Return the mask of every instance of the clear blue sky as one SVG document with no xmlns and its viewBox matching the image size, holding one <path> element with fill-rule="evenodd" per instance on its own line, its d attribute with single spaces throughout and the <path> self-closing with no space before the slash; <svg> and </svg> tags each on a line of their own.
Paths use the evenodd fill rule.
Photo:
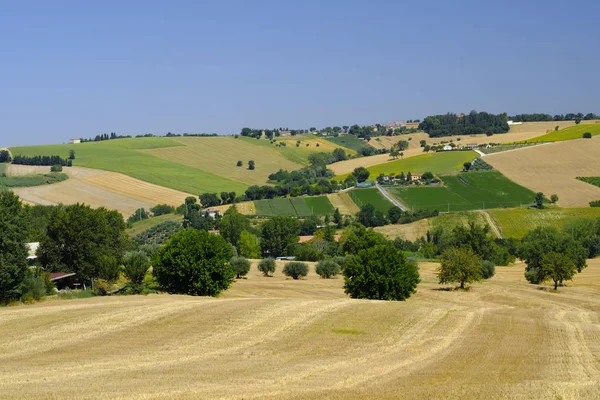
<svg viewBox="0 0 600 400">
<path fill-rule="evenodd" d="M 245 126 L 303 128 L 372 123 L 419 118 L 435 113 L 479 111 L 501 112 L 600 113 L 600 31 L 598 27 L 599 1 L 506 1 L 498 2 L 468 1 L 251 1 L 55 1 L 0 0 L 0 146 L 65 142 L 71 137 L 87 137 L 106 132 L 125 134 L 180 132 L 235 133 Z"/>
</svg>

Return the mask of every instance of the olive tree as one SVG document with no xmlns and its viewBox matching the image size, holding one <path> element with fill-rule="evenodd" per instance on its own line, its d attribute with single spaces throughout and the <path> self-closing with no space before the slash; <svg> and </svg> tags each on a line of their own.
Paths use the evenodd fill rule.
<svg viewBox="0 0 600 400">
<path fill-rule="evenodd" d="M 286 276 L 292 277 L 294 280 L 298 280 L 299 278 L 304 277 L 308 275 L 308 271 L 309 269 L 307 264 L 302 262 L 294 261 L 292 262 L 286 263 L 284 267 L 283 272 Z"/>
<path fill-rule="evenodd" d="M 332 260 L 322 260 L 317 263 L 316 268 L 316 273 L 323 278 L 331 278 L 339 274 L 341 270 L 341 266 Z"/>
<path fill-rule="evenodd" d="M 276 264 L 275 259 L 271 258 L 265 258 L 267 259 L 262 259 L 257 266 L 258 270 L 262 272 L 264 276 L 272 276 L 276 269 Z"/>
<path fill-rule="evenodd" d="M 552 280 L 554 283 L 554 290 L 557 290 L 558 284 L 563 282 L 563 280 L 571 280 L 577 272 L 577 267 L 571 258 L 565 254 L 551 251 L 543 255 L 540 262 L 540 267 L 543 272 L 544 280 Z"/>
<path fill-rule="evenodd" d="M 237 279 L 241 279 L 241 277 L 247 275 L 250 269 L 250 264 L 249 260 L 243 257 L 233 257 L 230 262 L 230 265 Z"/>
</svg>

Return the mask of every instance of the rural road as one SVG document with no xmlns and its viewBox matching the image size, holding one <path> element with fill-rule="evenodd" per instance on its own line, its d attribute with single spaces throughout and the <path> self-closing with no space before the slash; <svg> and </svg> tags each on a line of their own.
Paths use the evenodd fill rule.
<svg viewBox="0 0 600 400">
<path fill-rule="evenodd" d="M 495 234 L 497 238 L 502 239 L 502 235 L 500 231 L 492 219 L 488 212 L 481 210 L 479 210 L 475 212 L 477 212 L 481 213 L 483 215 L 491 229 L 494 234 Z"/>
<path fill-rule="evenodd" d="M 409 210 L 390 195 L 385 190 L 378 182 L 376 186 L 383 196 L 385 197 L 397 207 L 401 209 L 403 212 Z"/>
</svg>

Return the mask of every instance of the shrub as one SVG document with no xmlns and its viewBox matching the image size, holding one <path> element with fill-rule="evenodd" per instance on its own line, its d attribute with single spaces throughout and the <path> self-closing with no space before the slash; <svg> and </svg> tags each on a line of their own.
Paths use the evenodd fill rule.
<svg viewBox="0 0 600 400">
<path fill-rule="evenodd" d="M 495 266 L 493 262 L 486 260 L 485 259 L 482 263 L 481 268 L 481 272 L 483 279 L 489 279 L 495 275 Z"/>
<path fill-rule="evenodd" d="M 141 286 L 143 283 L 150 265 L 149 259 L 146 253 L 142 251 L 138 251 L 127 254 L 125 258 L 123 268 L 123 272 L 125 276 L 129 281 L 132 286 L 137 287 Z"/>
<path fill-rule="evenodd" d="M 595 200 L 597 201 L 593 201 L 589 202 L 590 207 L 600 207 L 600 200 Z"/>
<path fill-rule="evenodd" d="M 341 270 L 343 271 L 347 263 L 350 259 L 353 256 L 349 255 L 345 255 L 347 256 L 336 256 L 332 258 L 332 261 L 336 263 L 340 266 Z"/>
<path fill-rule="evenodd" d="M 414 293 L 417 285 L 420 281 L 418 270 L 416 263 L 409 261 L 403 253 L 390 244 L 381 244 L 360 251 L 348 261 L 344 269 L 344 291 L 353 298 L 361 298 L 377 300 L 404 300 Z"/>
<path fill-rule="evenodd" d="M 585 132 L 587 133 L 584 133 L 582 137 L 587 139 L 591 139 L 592 138 L 592 134 L 589 132 Z"/>
<path fill-rule="evenodd" d="M 264 276 L 272 276 L 276 269 L 276 264 L 275 259 L 271 258 L 267 258 L 261 260 L 258 265 L 258 270 L 262 272 Z"/>
<path fill-rule="evenodd" d="M 171 214 L 175 212 L 175 208 L 172 206 L 165 204 L 159 204 L 154 207 L 150 209 L 150 210 L 154 216 L 158 216 L 162 215 Z"/>
<path fill-rule="evenodd" d="M 34 275 L 32 272 L 28 271 L 21 285 L 21 300 L 26 303 L 31 303 L 31 302 L 39 300 L 46 295 L 46 288 L 45 283 L 42 277 Z"/>
<path fill-rule="evenodd" d="M 316 269 L 316 273 L 323 278 L 330 278 L 335 276 L 340 273 L 341 269 L 340 265 L 331 260 L 322 260 L 317 264 Z"/>
<path fill-rule="evenodd" d="M 102 280 L 104 280 L 111 284 L 115 282 L 119 279 L 120 271 L 120 266 L 116 258 L 109 256 L 101 256 L 99 260 L 98 275 L 97 277 Z"/>
<path fill-rule="evenodd" d="M 147 212 L 144 208 L 140 208 L 135 211 L 135 213 L 130 216 L 127 220 L 127 222 L 131 223 L 136 222 L 147 219 L 149 218 L 149 214 Z"/>
<path fill-rule="evenodd" d="M 165 246 L 160 249 L 154 257 L 153 268 L 153 273 L 160 287 L 167 292 L 204 296 L 216 296 L 229 287 L 233 280 L 234 274 L 229 262 L 232 256 L 231 246 L 223 237 L 199 230 L 187 229 L 174 235 Z"/>
<path fill-rule="evenodd" d="M 112 285 L 107 280 L 101 279 L 97 279 L 95 282 L 94 287 L 94 291 L 96 295 L 100 296 L 104 296 L 109 294 Z"/>
<path fill-rule="evenodd" d="M 239 279 L 243 276 L 247 275 L 250 269 L 250 264 L 249 260 L 243 257 L 236 257 L 238 256 L 231 258 L 230 265 L 237 279 Z"/>
<path fill-rule="evenodd" d="M 53 165 L 52 167 L 51 165 L 50 171 L 53 172 L 61 172 L 63 171 L 63 167 L 60 165 Z"/>
<path fill-rule="evenodd" d="M 285 264 L 283 272 L 286 276 L 291 277 L 295 280 L 299 279 L 299 278 L 307 276 L 309 268 L 307 264 L 302 262 L 290 262 Z"/>
</svg>

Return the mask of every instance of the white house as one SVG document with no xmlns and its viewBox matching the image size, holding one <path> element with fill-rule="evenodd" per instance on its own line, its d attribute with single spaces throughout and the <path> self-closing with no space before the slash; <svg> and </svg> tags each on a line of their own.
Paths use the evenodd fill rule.
<svg viewBox="0 0 600 400">
<path fill-rule="evenodd" d="M 449 145 L 445 145 L 443 148 L 444 151 L 449 151 L 453 150 L 453 147 Z"/>
<path fill-rule="evenodd" d="M 81 138 L 72 138 L 71 140 L 70 138 L 69 144 L 77 144 L 81 143 Z"/>
</svg>

